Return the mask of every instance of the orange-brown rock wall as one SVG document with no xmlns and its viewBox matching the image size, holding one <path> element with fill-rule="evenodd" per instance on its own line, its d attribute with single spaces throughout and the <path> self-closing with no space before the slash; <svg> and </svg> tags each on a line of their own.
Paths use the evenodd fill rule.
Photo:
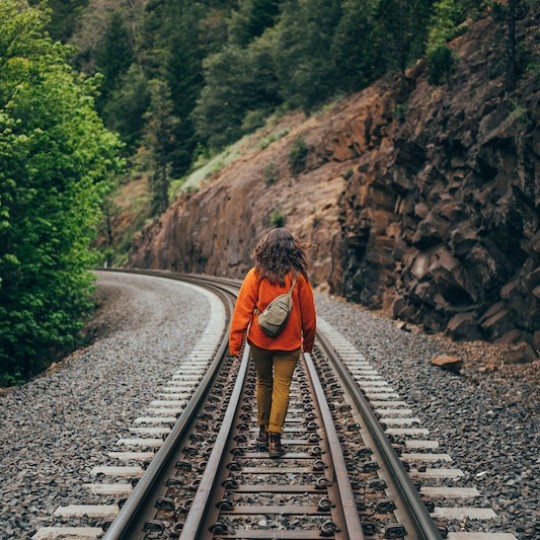
<svg viewBox="0 0 540 540">
<path fill-rule="evenodd" d="M 445 331 L 457 339 L 482 338 L 510 343 L 521 342 L 523 358 L 531 357 L 540 351 L 540 282 L 539 183 L 540 153 L 538 124 L 540 120 L 539 85 L 528 79 L 510 96 L 506 90 L 503 75 L 490 78 L 499 68 L 504 49 L 504 27 L 486 18 L 454 43 L 458 65 L 448 84 L 441 87 L 430 86 L 420 64 L 408 79 L 390 91 L 396 113 L 384 130 L 391 139 L 360 156 L 358 165 L 340 199 L 341 213 L 340 219 L 346 240 L 344 288 L 346 296 L 370 306 L 390 309 L 393 316 L 421 324 L 427 331 Z M 493 41 L 482 40 L 481 35 L 493 35 Z"/>
<path fill-rule="evenodd" d="M 540 114 L 540 78 L 524 77 L 512 93 L 504 85 L 505 26 L 489 18 L 479 21 L 453 44 L 457 66 L 446 85 L 429 85 L 425 65 L 420 63 L 401 80 L 382 82 L 340 103 L 330 111 L 300 122 L 286 135 L 263 150 L 249 152 L 206 183 L 200 191 L 173 204 L 157 224 L 142 232 L 131 258 L 130 265 L 242 277 L 250 265 L 250 254 L 258 237 L 269 225 L 271 212 L 277 208 L 287 217 L 286 226 L 308 242 L 314 283 L 367 306 L 385 309 L 395 317 L 421 324 L 428 331 L 444 331 L 458 339 L 481 338 L 521 344 L 521 357 L 528 358 L 540 352 L 540 234 L 539 230 Z M 288 154 L 297 136 L 302 135 L 310 149 L 306 170 L 294 177 L 288 165 Z M 539 40 L 531 22 L 521 21 L 518 27 L 521 39 Z M 264 172 L 270 163 L 279 171 L 277 182 L 267 186 Z"/>
</svg>

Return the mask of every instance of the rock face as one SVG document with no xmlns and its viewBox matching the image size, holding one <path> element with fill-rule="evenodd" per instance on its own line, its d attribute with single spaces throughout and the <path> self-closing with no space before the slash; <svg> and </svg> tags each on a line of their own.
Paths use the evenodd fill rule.
<svg viewBox="0 0 540 540">
<path fill-rule="evenodd" d="M 174 204 L 158 224 L 143 231 L 130 260 L 131 266 L 157 267 L 240 277 L 250 265 L 249 256 L 259 233 L 268 227 L 271 211 L 277 208 L 287 217 L 286 226 L 309 242 L 314 282 L 370 307 L 387 309 L 394 317 L 420 324 L 428 331 L 444 331 L 456 339 L 486 339 L 510 344 L 519 343 L 525 357 L 540 352 L 540 233 L 539 229 L 540 117 L 540 87 L 538 79 L 524 78 L 510 95 L 504 87 L 504 27 L 489 17 L 478 22 L 452 44 L 458 63 L 445 86 L 430 86 L 424 64 L 420 63 L 402 79 L 373 86 L 317 118 L 306 119 L 263 151 L 253 151 L 222 171 L 199 192 Z M 292 142 L 301 134 L 311 150 L 304 172 L 292 177 L 287 162 Z M 519 37 L 538 47 L 539 38 L 532 21 L 520 21 Z M 279 173 L 279 180 L 268 187 L 264 172 L 271 163 Z"/>
<path fill-rule="evenodd" d="M 359 163 L 340 200 L 342 211 L 340 219 L 346 238 L 344 289 L 347 296 L 370 306 L 390 309 L 394 317 L 422 324 L 427 331 L 445 331 L 456 339 L 484 338 L 509 343 L 525 340 L 538 351 L 540 254 L 538 250 L 539 234 L 540 110 L 538 84 L 521 87 L 512 98 L 507 97 L 502 76 L 491 78 L 504 55 L 504 29 L 488 18 L 477 24 L 453 44 L 460 62 L 454 75 L 445 87 L 430 87 L 420 64 L 399 89 L 394 87 L 381 97 L 387 116 L 379 115 L 368 122 L 374 137 L 383 132 L 383 138 L 359 157 Z M 482 40 L 481 35 L 492 35 L 494 41 Z"/>
</svg>

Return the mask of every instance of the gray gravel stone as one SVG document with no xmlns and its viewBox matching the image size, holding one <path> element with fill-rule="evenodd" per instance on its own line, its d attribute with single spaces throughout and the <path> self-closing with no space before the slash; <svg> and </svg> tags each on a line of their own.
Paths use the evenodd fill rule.
<svg viewBox="0 0 540 540">
<path fill-rule="evenodd" d="M 101 295 L 108 297 L 94 324 L 99 338 L 92 346 L 76 353 L 52 374 L 39 378 L 0 398 L 0 468 L 3 474 L 0 489 L 0 539 L 27 539 L 41 526 L 49 524 L 50 517 L 56 508 L 89 497 L 82 484 L 92 482 L 91 469 L 107 461 L 106 455 L 119 437 L 129 436 L 128 428 L 190 352 L 207 323 L 209 306 L 204 296 L 179 283 L 140 276 L 101 273 L 99 279 Z M 346 335 L 406 400 L 440 444 L 440 451 L 449 452 L 466 475 L 463 485 L 480 489 L 479 505 L 491 506 L 499 515 L 494 521 L 473 523 L 477 530 L 501 530 L 515 533 L 520 540 L 540 540 L 540 481 L 538 380 L 530 375 L 538 372 L 537 367 L 512 366 L 513 372 L 492 362 L 493 349 L 486 346 L 457 345 L 437 337 L 400 330 L 394 322 L 345 301 L 319 294 L 316 301 L 319 314 Z M 457 354 L 466 361 L 463 374 L 459 376 L 432 366 L 429 361 L 435 354 Z"/>
<path fill-rule="evenodd" d="M 496 519 L 471 525 L 474 530 L 513 532 L 520 540 L 540 540 L 540 405 L 538 397 L 538 362 L 527 366 L 504 366 L 504 350 L 500 346 L 481 343 L 456 344 L 439 336 L 428 336 L 420 332 L 400 330 L 395 322 L 368 311 L 360 306 L 318 293 L 316 302 L 318 314 L 341 331 L 392 385 L 431 432 L 430 438 L 440 441 L 440 450 L 449 453 L 466 475 L 464 485 L 477 487 L 483 496 L 477 500 L 491 507 L 499 514 Z M 465 366 L 460 376 L 430 365 L 431 358 L 438 354 L 454 354 L 463 358 Z"/>
<path fill-rule="evenodd" d="M 99 273 L 100 296 L 105 303 L 94 323 L 95 330 L 101 337 L 91 346 L 74 354 L 54 373 L 35 380 L 0 398 L 0 466 L 2 481 L 0 488 L 0 539 L 28 539 L 40 525 L 47 524 L 56 508 L 89 497 L 82 486 L 84 482 L 92 482 L 91 469 L 108 461 L 107 454 L 118 438 L 129 435 L 128 429 L 133 421 L 156 395 L 160 386 L 166 383 L 195 345 L 209 318 L 209 304 L 205 297 L 192 288 L 173 281 L 126 274 Z"/>
</svg>

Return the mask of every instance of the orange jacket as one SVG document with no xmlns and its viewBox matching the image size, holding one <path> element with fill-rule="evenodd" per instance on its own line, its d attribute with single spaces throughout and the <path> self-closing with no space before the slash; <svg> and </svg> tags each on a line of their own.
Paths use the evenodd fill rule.
<svg viewBox="0 0 540 540">
<path fill-rule="evenodd" d="M 254 314 L 255 308 L 261 313 L 274 298 L 289 291 L 293 278 L 292 272 L 285 276 L 285 285 L 273 284 L 267 279 L 260 280 L 257 269 L 252 268 L 247 274 L 241 287 L 235 306 L 229 340 L 229 346 L 230 354 L 235 356 L 239 354 L 248 326 L 249 330 L 247 337 L 249 342 L 262 349 L 273 350 L 291 351 L 303 347 L 304 352 L 311 352 L 315 338 L 316 324 L 316 316 L 312 289 L 309 283 L 302 274 L 298 274 L 298 280 L 292 293 L 293 307 L 286 325 L 280 334 L 275 337 L 271 337 L 264 333 L 258 324 L 258 317 Z"/>
</svg>

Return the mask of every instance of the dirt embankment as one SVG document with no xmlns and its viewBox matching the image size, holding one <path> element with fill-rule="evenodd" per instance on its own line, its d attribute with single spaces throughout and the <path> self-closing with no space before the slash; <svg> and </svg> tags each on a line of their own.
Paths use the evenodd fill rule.
<svg viewBox="0 0 540 540">
<path fill-rule="evenodd" d="M 260 144 L 209 178 L 198 191 L 175 202 L 156 224 L 146 228 L 137 239 L 129 265 L 241 277 L 250 265 L 250 253 L 259 234 L 269 226 L 277 211 L 286 217 L 286 226 L 309 243 L 315 285 L 421 326 L 427 331 L 444 332 L 457 339 L 485 339 L 513 344 L 515 360 L 529 360 L 540 352 L 540 234 L 539 230 L 540 116 L 540 77 L 524 76 L 514 91 L 508 94 L 504 84 L 505 56 L 505 26 L 488 17 L 473 24 L 468 31 L 452 43 L 456 58 L 455 70 L 445 85 L 431 86 L 423 62 L 408 72 L 406 79 L 379 83 L 325 111 L 306 120 L 298 115 L 282 119 L 288 133 L 264 148 Z M 289 154 L 301 136 L 310 152 L 301 174 L 292 175 Z M 532 19 L 518 24 L 518 37 L 532 49 L 539 47 L 538 24 Z"/>
</svg>

